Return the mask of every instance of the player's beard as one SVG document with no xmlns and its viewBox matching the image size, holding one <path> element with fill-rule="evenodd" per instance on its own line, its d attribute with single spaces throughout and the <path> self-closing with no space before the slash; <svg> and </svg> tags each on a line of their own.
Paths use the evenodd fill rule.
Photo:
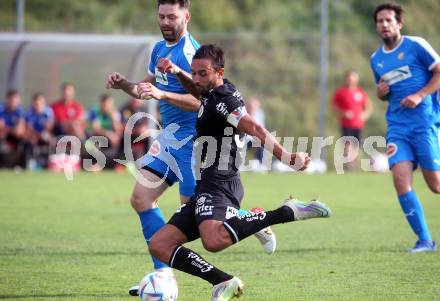
<svg viewBox="0 0 440 301">
<path fill-rule="evenodd" d="M 383 37 L 382 39 L 384 44 L 388 47 L 392 47 L 392 46 L 396 45 L 397 41 L 398 43 L 399 35 L 398 34 L 391 36 L 387 37 Z"/>
<path fill-rule="evenodd" d="M 168 42 L 173 43 L 178 41 L 182 36 L 184 29 L 184 22 L 180 23 L 182 24 L 177 24 L 174 28 L 170 27 L 165 28 L 161 27 L 160 28 L 163 38 Z M 168 31 L 167 33 L 165 32 Z"/>
</svg>

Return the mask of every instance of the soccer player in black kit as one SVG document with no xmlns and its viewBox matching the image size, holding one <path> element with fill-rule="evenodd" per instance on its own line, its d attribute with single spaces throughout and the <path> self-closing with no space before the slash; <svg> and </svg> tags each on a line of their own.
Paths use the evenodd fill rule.
<svg viewBox="0 0 440 301">
<path fill-rule="evenodd" d="M 224 67 L 225 61 L 222 49 L 214 45 L 204 45 L 195 53 L 192 63 L 192 76 L 184 72 L 167 59 L 162 59 L 158 65 L 159 70 L 177 75 L 186 90 L 201 101 L 196 127 L 197 132 L 193 154 L 193 158 L 196 163 L 195 170 L 198 181 L 195 195 L 173 215 L 166 226 L 160 229 L 153 237 L 149 246 L 152 255 L 167 263 L 171 267 L 206 280 L 213 285 L 212 297 L 211 301 L 224 301 L 242 295 L 244 286 L 241 280 L 220 270 L 193 251 L 184 247 L 184 243 L 201 238 L 204 248 L 211 252 L 218 252 L 270 225 L 314 218 L 329 217 L 332 213 L 327 206 L 317 201 L 303 202 L 290 198 L 286 200 L 282 206 L 275 210 L 249 214 L 242 216 L 237 215 L 243 195 L 243 189 L 238 171 L 237 148 L 234 137 L 241 132 L 257 137 L 263 144 L 278 159 L 297 170 L 307 169 L 310 159 L 307 153 L 291 153 L 284 149 L 266 129 L 260 126 L 247 114 L 241 95 L 234 85 L 224 78 Z"/>
</svg>

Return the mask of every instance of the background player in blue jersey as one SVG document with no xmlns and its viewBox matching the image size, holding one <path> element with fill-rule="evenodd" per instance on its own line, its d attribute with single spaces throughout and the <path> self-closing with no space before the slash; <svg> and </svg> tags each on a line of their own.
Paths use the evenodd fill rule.
<svg viewBox="0 0 440 301">
<path fill-rule="evenodd" d="M 5 104 L 0 103 L 0 167 L 14 168 L 15 166 L 19 166 L 25 168 L 24 144 L 25 132 L 25 114 L 23 109 L 21 106 L 21 94 L 16 90 L 10 90 L 7 94 L 7 99 Z"/>
<path fill-rule="evenodd" d="M 48 164 L 48 156 L 50 151 L 50 147 L 55 145 L 55 138 L 52 132 L 54 127 L 54 114 L 52 108 L 46 104 L 46 99 L 44 95 L 40 93 L 35 93 L 32 98 L 32 104 L 25 116 L 26 124 L 27 155 L 29 158 L 28 167 L 32 169 L 33 167 L 38 168 L 45 168 Z"/>
<path fill-rule="evenodd" d="M 430 189 L 435 193 L 440 193 L 440 156 L 437 117 L 437 104 L 431 95 L 440 88 L 440 58 L 430 45 L 423 38 L 400 35 L 403 24 L 403 10 L 400 6 L 393 4 L 384 4 L 377 7 L 374 15 L 377 31 L 384 44 L 371 56 L 371 67 L 376 80 L 378 97 L 389 102 L 388 109 L 386 114 L 387 124 L 387 152 L 395 186 L 402 209 L 412 229 L 418 237 L 415 247 L 407 250 L 411 253 L 433 251 L 437 248 L 436 244 L 432 239 L 426 223 L 422 206 L 412 186 L 412 172 L 420 164 L 423 175 Z"/>
<path fill-rule="evenodd" d="M 195 181 L 192 165 L 193 138 L 195 134 L 195 123 L 200 102 L 184 89 L 175 75 L 165 73 L 158 71 L 157 64 L 163 59 L 168 59 L 185 71 L 191 74 L 191 64 L 192 58 L 199 46 L 187 30 L 187 26 L 190 19 L 189 6 L 189 0 L 158 0 L 158 23 L 164 39 L 160 41 L 154 46 L 148 66 L 148 75 L 144 80 L 138 83 L 129 82 L 124 76 L 116 72 L 110 75 L 107 80 L 107 88 L 121 89 L 135 98 L 146 99 L 153 98 L 159 100 L 160 110 L 164 129 L 164 133 L 153 144 L 145 160 L 145 165 L 141 171 L 143 177 L 150 183 L 159 183 L 162 179 L 166 181 L 153 188 L 144 186 L 138 180 L 132 194 L 131 204 L 139 215 L 143 230 L 144 236 L 147 242 L 166 223 L 157 205 L 158 199 L 169 186 L 178 181 L 181 202 L 185 204 L 194 193 Z M 275 239 L 269 228 L 257 235 L 266 250 L 273 252 L 275 247 Z M 171 272 L 167 265 L 153 258 L 155 270 L 162 269 Z"/>
</svg>

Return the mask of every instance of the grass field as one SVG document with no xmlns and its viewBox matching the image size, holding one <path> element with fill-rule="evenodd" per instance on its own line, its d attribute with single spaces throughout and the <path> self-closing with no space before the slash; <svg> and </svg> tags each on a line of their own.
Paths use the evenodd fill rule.
<svg viewBox="0 0 440 301">
<path fill-rule="evenodd" d="M 282 199 L 291 193 L 300 198 L 319 198 L 332 207 L 334 215 L 331 219 L 310 221 L 274 226 L 278 241 L 278 250 L 272 257 L 264 254 L 256 239 L 250 238 L 221 253 L 211 254 L 203 250 L 199 241 L 191 243 L 190 247 L 221 268 L 240 277 L 246 285 L 245 295 L 239 300 L 284 300 L 356 301 L 367 300 L 440 300 L 440 253 L 409 255 L 403 251 L 416 241 L 405 222 L 393 192 L 389 176 L 369 173 L 355 173 L 346 175 L 266 175 L 246 174 L 242 176 L 246 192 L 243 207 L 262 206 L 266 208 L 276 207 Z M 134 179 L 126 174 L 103 173 L 97 174 L 85 173 L 77 175 L 73 181 L 68 181 L 61 175 L 46 173 L 16 173 L 0 172 L 0 299 L 9 300 L 137 300 L 126 295 L 126 289 L 140 280 L 146 270 L 151 270 L 151 265 L 141 233 L 137 216 L 132 210 L 128 201 Z M 210 300 L 211 286 L 202 280 L 177 272 L 180 301 Z M 415 180 L 418 193 L 423 202 L 433 237 L 440 239 L 440 198 L 428 191 L 418 174 Z M 177 187 L 173 187 L 160 202 L 167 219 L 177 206 Z"/>
</svg>

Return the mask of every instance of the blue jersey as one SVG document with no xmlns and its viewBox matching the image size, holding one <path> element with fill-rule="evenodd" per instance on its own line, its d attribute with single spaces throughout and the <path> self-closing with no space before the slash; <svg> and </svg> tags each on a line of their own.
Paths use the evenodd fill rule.
<svg viewBox="0 0 440 301">
<path fill-rule="evenodd" d="M 45 129 L 48 123 L 50 123 L 54 122 L 54 115 L 52 110 L 49 106 L 45 106 L 43 113 L 39 113 L 35 112 L 32 108 L 27 112 L 26 117 L 26 121 L 29 126 L 35 131 L 39 133 L 43 132 Z"/>
<path fill-rule="evenodd" d="M 426 128 L 431 126 L 438 117 L 438 104 L 432 95 L 426 97 L 415 109 L 403 107 L 400 104 L 404 98 L 419 91 L 429 82 L 433 75 L 431 70 L 440 62 L 440 58 L 430 45 L 423 39 L 419 37 L 403 36 L 401 42 L 392 50 L 387 51 L 381 46 L 371 57 L 371 67 L 377 84 L 382 79 L 388 83 L 390 90 L 388 97 L 389 104 L 386 116 L 388 125 L 388 130 L 411 127 L 412 128 Z"/>
<path fill-rule="evenodd" d="M 20 107 L 16 108 L 16 110 L 12 111 L 8 111 L 7 106 L 5 105 L 0 104 L 0 119 L 4 120 L 5 123 L 7 127 L 13 128 L 18 124 L 20 120 L 24 120 L 25 115 L 23 109 Z"/>
<path fill-rule="evenodd" d="M 182 37 L 178 43 L 170 45 L 164 40 L 159 41 L 154 47 L 152 52 L 148 69 L 148 73 L 155 77 L 157 88 L 166 91 L 183 94 L 188 93 L 182 86 L 176 75 L 163 73 L 159 72 L 156 66 L 160 58 L 169 58 L 173 63 L 186 72 L 191 73 L 191 66 L 192 58 L 197 50 L 200 46 L 188 32 Z M 170 124 L 175 123 L 179 125 L 180 129 L 176 133 L 176 138 L 181 139 L 185 138 L 189 135 L 195 134 L 195 123 L 198 113 L 185 111 L 163 100 L 159 102 L 163 125 L 165 128 Z"/>
</svg>

